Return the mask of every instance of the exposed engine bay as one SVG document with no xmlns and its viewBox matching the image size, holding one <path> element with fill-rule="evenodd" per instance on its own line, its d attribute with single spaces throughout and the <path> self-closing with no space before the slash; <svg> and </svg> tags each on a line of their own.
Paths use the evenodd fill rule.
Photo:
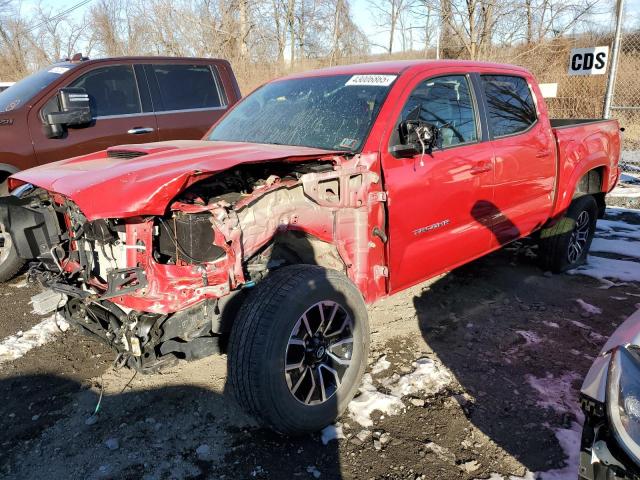
<svg viewBox="0 0 640 480">
<path fill-rule="evenodd" d="M 385 284 L 384 271 L 369 262 L 372 251 L 383 258 L 385 235 L 377 243 L 370 242 L 372 217 L 379 232 L 384 230 L 384 210 L 380 195 L 370 193 L 379 181 L 379 176 L 357 161 L 337 166 L 333 158 L 305 162 L 244 164 L 193 182 L 169 201 L 165 215 L 89 219 L 70 198 L 34 187 L 19 196 L 7 197 L 0 202 L 0 220 L 9 228 L 20 257 L 31 260 L 28 277 L 52 291 L 49 302 L 82 331 L 105 342 L 120 354 L 123 363 L 142 371 L 153 371 L 182 359 L 198 359 L 224 350 L 227 333 L 240 303 L 250 288 L 278 267 L 296 263 L 313 263 L 344 272 L 365 292 L 378 290 Z"/>
</svg>

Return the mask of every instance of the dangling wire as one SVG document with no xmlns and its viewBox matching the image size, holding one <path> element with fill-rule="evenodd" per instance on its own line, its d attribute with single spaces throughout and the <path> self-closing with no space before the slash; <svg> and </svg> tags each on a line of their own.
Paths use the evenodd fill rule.
<svg viewBox="0 0 640 480">
<path fill-rule="evenodd" d="M 94 410 L 93 416 L 95 417 L 98 413 L 100 409 L 102 400 L 103 399 L 104 385 L 103 375 L 101 375 L 100 380 L 100 393 L 98 401 Z"/>
<path fill-rule="evenodd" d="M 426 146 L 423 140 L 421 134 L 419 126 L 416 130 L 417 136 L 422 148 L 419 165 L 424 168 L 424 155 L 426 150 Z"/>
</svg>

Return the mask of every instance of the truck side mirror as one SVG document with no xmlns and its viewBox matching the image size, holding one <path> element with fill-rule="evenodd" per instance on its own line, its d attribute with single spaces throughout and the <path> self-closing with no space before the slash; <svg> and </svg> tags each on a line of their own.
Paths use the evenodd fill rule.
<svg viewBox="0 0 640 480">
<path fill-rule="evenodd" d="M 403 120 L 398 127 L 398 131 L 400 143 L 390 148 L 390 153 L 399 158 L 410 157 L 422 152 L 431 152 L 439 143 L 439 129 L 431 123 L 420 120 Z"/>
<path fill-rule="evenodd" d="M 58 138 L 63 136 L 66 127 L 81 127 L 89 125 L 93 119 L 89 96 L 84 88 L 73 88 L 70 87 L 61 89 L 57 94 L 59 111 L 48 113 L 46 116 L 46 123 L 45 127 L 48 138 Z"/>
<path fill-rule="evenodd" d="M 420 150 L 424 149 L 428 151 L 437 145 L 439 136 L 439 129 L 431 123 L 420 120 L 405 120 L 399 124 L 400 137 L 404 144 L 416 144 L 420 145 Z"/>
</svg>

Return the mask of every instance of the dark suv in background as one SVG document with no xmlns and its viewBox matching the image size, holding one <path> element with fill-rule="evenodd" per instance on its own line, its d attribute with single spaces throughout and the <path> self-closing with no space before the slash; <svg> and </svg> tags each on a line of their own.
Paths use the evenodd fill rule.
<svg viewBox="0 0 640 480">
<path fill-rule="evenodd" d="M 27 77 L 0 93 L 0 183 L 12 173 L 42 164 L 94 152 L 115 145 L 182 139 L 200 139 L 217 119 L 240 99 L 240 92 L 229 62 L 217 59 L 156 57 L 129 57 L 92 60 L 76 55 L 73 59 L 54 64 Z M 81 115 L 75 107 L 88 97 L 88 106 Z"/>
</svg>

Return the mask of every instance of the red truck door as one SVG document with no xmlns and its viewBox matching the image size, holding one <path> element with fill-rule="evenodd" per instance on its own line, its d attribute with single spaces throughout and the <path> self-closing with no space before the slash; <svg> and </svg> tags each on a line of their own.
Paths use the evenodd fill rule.
<svg viewBox="0 0 640 480">
<path fill-rule="evenodd" d="M 150 86 L 158 124 L 158 132 L 160 141 L 179 139 L 201 139 L 214 123 L 226 112 L 229 102 L 225 95 L 225 90 L 216 66 L 208 64 L 184 64 L 180 63 L 164 64 L 155 64 L 145 65 L 145 69 Z"/>
<path fill-rule="evenodd" d="M 94 124 L 83 128 L 69 128 L 66 135 L 61 138 L 47 138 L 42 128 L 43 122 L 42 111 L 46 109 L 48 102 L 56 102 L 56 91 L 33 107 L 29 113 L 29 127 L 38 163 L 42 164 L 58 160 L 86 154 L 120 144 L 153 142 L 158 140 L 156 119 L 152 109 L 148 88 L 144 79 L 137 78 L 138 71 L 130 64 L 121 64 L 97 65 L 89 70 L 84 70 L 72 77 L 66 87 L 83 87 L 89 95 L 94 111 Z"/>
<path fill-rule="evenodd" d="M 496 209 L 496 216 L 493 221 L 495 237 L 494 245 L 503 244 L 526 235 L 539 227 L 548 219 L 552 205 L 552 198 L 556 175 L 556 149 L 544 102 L 535 103 L 530 83 L 525 78 L 518 76 L 490 74 L 479 76 L 486 102 L 487 120 L 495 154 L 495 183 L 494 202 Z"/>
<path fill-rule="evenodd" d="M 419 76 L 411 82 L 407 95 L 398 105 L 404 105 L 398 115 L 396 126 L 403 119 L 421 119 L 439 127 L 442 138 L 442 148 L 410 158 L 396 158 L 385 151 L 382 156 L 386 188 L 388 193 L 389 233 L 389 257 L 391 290 L 396 291 L 465 262 L 486 252 L 490 247 L 492 233 L 490 229 L 493 194 L 493 152 L 489 141 L 482 141 L 478 110 L 470 76 L 462 74 L 433 77 Z M 389 142 L 393 143 L 393 131 Z"/>
</svg>

